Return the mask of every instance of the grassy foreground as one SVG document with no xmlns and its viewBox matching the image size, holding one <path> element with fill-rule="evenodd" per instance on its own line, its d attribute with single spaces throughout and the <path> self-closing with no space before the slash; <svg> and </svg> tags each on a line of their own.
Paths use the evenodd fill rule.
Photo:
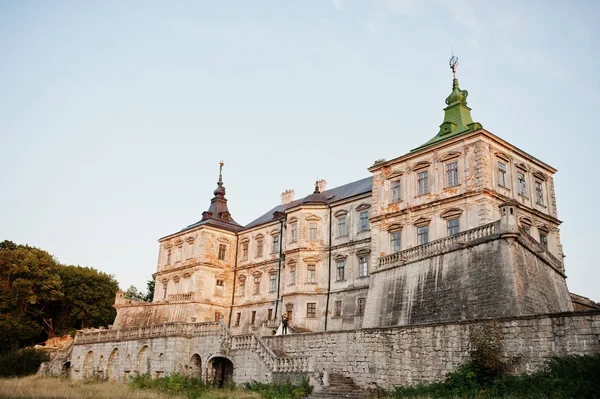
<svg viewBox="0 0 600 399">
<path fill-rule="evenodd" d="M 75 381 L 66 379 L 30 376 L 21 378 L 0 379 L 0 398 L 21 399 L 27 398 L 46 399 L 78 399 L 82 398 L 89 399 L 179 399 L 189 398 L 187 394 L 164 393 L 151 389 L 140 389 L 127 384 L 108 382 L 93 380 Z M 201 396 L 194 396 L 206 399 L 258 399 L 262 397 L 257 393 L 246 391 L 240 388 L 231 389 L 207 389 L 203 391 Z"/>
</svg>

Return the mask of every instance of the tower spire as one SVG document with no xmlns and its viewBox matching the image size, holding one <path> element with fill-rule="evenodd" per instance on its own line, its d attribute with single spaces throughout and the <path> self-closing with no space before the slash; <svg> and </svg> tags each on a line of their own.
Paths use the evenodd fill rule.
<svg viewBox="0 0 600 399">
<path fill-rule="evenodd" d="M 482 128 L 481 124 L 473 121 L 471 115 L 471 109 L 467 105 L 467 98 L 469 94 L 467 90 L 461 90 L 459 84 L 456 74 L 459 63 L 458 57 L 453 54 L 449 61 L 449 65 L 453 75 L 452 91 L 449 96 L 445 99 L 446 107 L 444 110 L 444 119 L 436 136 L 421 146 L 413 150 L 414 151 L 433 144 L 464 133 L 477 130 Z"/>
</svg>

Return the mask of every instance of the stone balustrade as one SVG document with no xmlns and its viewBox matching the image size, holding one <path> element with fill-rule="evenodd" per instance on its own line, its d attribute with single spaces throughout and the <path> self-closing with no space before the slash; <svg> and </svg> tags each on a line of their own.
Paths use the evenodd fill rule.
<svg viewBox="0 0 600 399">
<path fill-rule="evenodd" d="M 194 299 L 194 294 L 193 292 L 189 292 L 187 293 L 183 293 L 169 294 L 168 297 L 168 301 L 171 302 L 190 301 Z"/>
<path fill-rule="evenodd" d="M 75 344 L 83 344 L 124 340 L 145 339 L 159 337 L 180 336 L 189 337 L 213 335 L 218 336 L 220 335 L 225 337 L 227 334 L 225 326 L 220 322 L 208 322 L 206 323 L 166 323 L 148 326 L 144 326 L 135 328 L 113 329 L 90 329 L 78 331 L 75 337 Z"/>
<path fill-rule="evenodd" d="M 456 247 L 456 245 L 463 245 L 483 238 L 490 237 L 499 233 L 500 222 L 499 221 L 484 225 L 447 237 L 440 239 L 399 252 L 381 257 L 380 256 L 376 270 L 378 270 L 401 265 L 407 262 L 426 257 L 436 255 Z"/>
</svg>

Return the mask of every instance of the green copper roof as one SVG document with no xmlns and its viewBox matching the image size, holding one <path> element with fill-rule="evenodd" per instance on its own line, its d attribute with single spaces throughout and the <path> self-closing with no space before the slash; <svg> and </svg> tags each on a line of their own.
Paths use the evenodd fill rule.
<svg viewBox="0 0 600 399">
<path fill-rule="evenodd" d="M 447 106 L 444 110 L 444 120 L 437 135 L 427 142 L 411 151 L 413 152 L 434 144 L 457 136 L 468 132 L 477 130 L 482 128 L 481 124 L 473 121 L 470 113 L 471 109 L 467 105 L 468 90 L 460 90 L 458 79 L 454 77 L 453 82 L 452 91 L 445 101 Z"/>
</svg>

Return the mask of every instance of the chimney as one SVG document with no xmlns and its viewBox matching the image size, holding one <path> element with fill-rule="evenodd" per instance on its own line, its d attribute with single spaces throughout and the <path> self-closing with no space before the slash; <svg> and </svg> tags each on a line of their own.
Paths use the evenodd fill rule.
<svg viewBox="0 0 600 399">
<path fill-rule="evenodd" d="M 293 201 L 294 199 L 294 194 L 295 194 L 294 190 L 290 189 L 281 193 L 281 205 L 284 205 L 289 203 Z"/>
<path fill-rule="evenodd" d="M 317 183 L 320 193 L 324 193 L 322 192 L 326 191 L 326 187 L 327 183 L 326 180 L 322 179 L 320 180 L 318 180 Z"/>
</svg>

